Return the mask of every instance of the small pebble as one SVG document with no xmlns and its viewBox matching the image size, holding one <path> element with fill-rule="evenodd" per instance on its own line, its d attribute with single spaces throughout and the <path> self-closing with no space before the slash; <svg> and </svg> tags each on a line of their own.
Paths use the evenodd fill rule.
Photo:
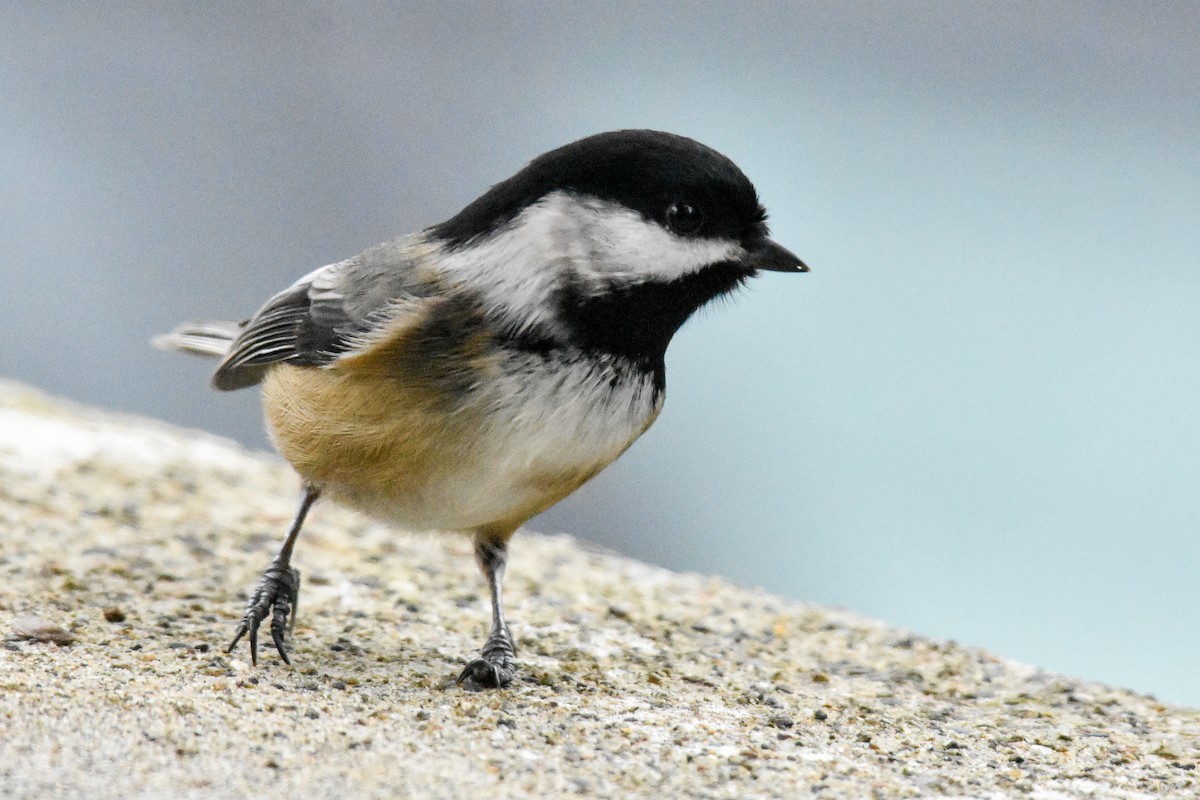
<svg viewBox="0 0 1200 800">
<path fill-rule="evenodd" d="M 75 641 L 75 636 L 64 628 L 43 618 L 34 616 L 27 616 L 14 621 L 12 628 L 12 638 L 19 640 L 25 640 L 52 643 L 60 645 L 68 645 Z"/>
</svg>

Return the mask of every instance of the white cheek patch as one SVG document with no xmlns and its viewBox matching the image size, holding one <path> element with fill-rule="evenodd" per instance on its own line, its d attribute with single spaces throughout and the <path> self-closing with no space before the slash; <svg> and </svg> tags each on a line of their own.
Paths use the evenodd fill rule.
<svg viewBox="0 0 1200 800">
<path fill-rule="evenodd" d="M 697 272 L 706 267 L 723 261 L 738 260 L 746 255 L 743 247 L 732 241 L 678 236 L 635 212 L 612 204 L 590 201 L 585 207 L 586 237 L 592 249 L 589 259 L 578 265 L 580 274 L 631 282 L 650 280 L 669 281 Z"/>
<path fill-rule="evenodd" d="M 557 327 L 553 296 L 567 280 L 591 285 L 598 291 L 611 284 L 674 280 L 719 262 L 744 258 L 745 250 L 735 242 L 677 236 L 636 212 L 613 203 L 560 191 L 549 194 L 523 211 L 494 235 L 443 254 L 439 265 L 446 277 L 484 295 L 491 311 L 523 327 Z"/>
<path fill-rule="evenodd" d="M 442 255 L 439 266 L 444 275 L 453 283 L 461 284 L 482 295 L 493 313 L 518 323 L 522 328 L 554 325 L 551 299 L 565 276 L 574 271 L 574 265 L 587 259 L 586 243 L 579 238 L 577 224 L 554 204 L 543 201 L 524 210 L 518 217 L 495 234 Z"/>
</svg>

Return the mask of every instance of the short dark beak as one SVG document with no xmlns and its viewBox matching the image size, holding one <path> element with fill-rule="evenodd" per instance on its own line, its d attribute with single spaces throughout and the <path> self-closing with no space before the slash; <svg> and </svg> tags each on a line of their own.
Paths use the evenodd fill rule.
<svg viewBox="0 0 1200 800">
<path fill-rule="evenodd" d="M 764 237 L 755 244 L 749 251 L 745 263 L 757 270 L 783 272 L 808 272 L 809 268 L 796 256 L 788 250 L 769 238 Z"/>
</svg>

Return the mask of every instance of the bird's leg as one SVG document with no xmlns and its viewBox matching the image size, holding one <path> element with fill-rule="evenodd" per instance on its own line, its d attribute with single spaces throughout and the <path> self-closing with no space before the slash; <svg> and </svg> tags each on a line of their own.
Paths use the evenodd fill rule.
<svg viewBox="0 0 1200 800">
<path fill-rule="evenodd" d="M 242 637 L 248 633 L 252 663 L 257 665 L 258 629 L 270 612 L 272 617 L 270 629 L 276 649 L 285 663 L 291 664 L 284 645 L 284 635 L 290 617 L 293 628 L 300 587 L 300 572 L 289 565 L 295 542 L 311 507 L 321 494 L 318 488 L 307 486 L 299 508 L 283 545 L 279 552 L 264 571 L 246 606 L 245 613 L 228 648 L 231 653 Z"/>
<path fill-rule="evenodd" d="M 468 689 L 504 688 L 510 685 L 516 673 L 516 651 L 515 644 L 504 618 L 502 595 L 502 585 L 507 558 L 507 546 L 505 541 L 478 534 L 475 540 L 475 555 L 480 568 L 489 586 L 492 612 L 491 631 L 481 651 L 481 657 L 469 663 L 458 676 L 457 683 L 466 685 Z"/>
</svg>

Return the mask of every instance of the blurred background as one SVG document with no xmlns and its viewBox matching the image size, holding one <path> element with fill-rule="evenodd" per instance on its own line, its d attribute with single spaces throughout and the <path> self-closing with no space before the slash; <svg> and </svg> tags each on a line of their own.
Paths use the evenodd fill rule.
<svg viewBox="0 0 1200 800">
<path fill-rule="evenodd" d="M 955 639 L 1038 665 L 1199 705 L 1200 432 L 1200 17 L 1193 3 L 847 3 L 418 3 L 390 4 L 4 3 L 0 20 L 0 374 L 74 399 L 203 428 L 265 449 L 255 391 L 219 395 L 206 388 L 211 363 L 152 351 L 148 338 L 194 316 L 241 318 L 300 275 L 390 237 L 440 221 L 541 152 L 592 132 L 652 126 L 692 136 L 731 156 L 757 184 L 777 238 L 812 265 L 808 276 L 769 275 L 688 323 L 668 352 L 669 402 L 654 429 L 593 483 L 530 525 L 563 531 L 668 567 L 719 574 L 795 598 L 850 608 L 927 635 Z"/>
</svg>

